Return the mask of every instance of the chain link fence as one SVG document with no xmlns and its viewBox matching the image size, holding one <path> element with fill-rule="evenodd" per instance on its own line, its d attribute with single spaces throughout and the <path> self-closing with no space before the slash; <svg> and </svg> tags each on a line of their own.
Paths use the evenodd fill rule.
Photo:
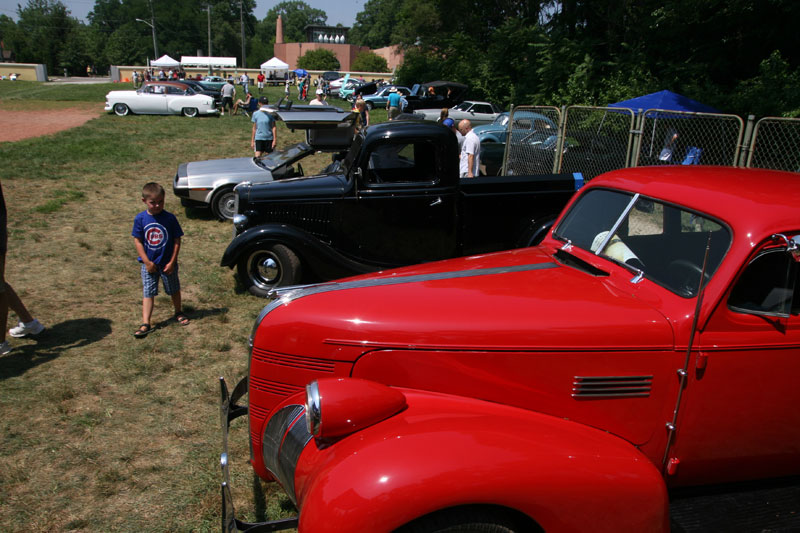
<svg viewBox="0 0 800 533">
<path fill-rule="evenodd" d="M 800 119 L 785 119 L 768 117 L 759 120 L 756 124 L 752 139 L 751 149 L 747 161 L 747 167 L 777 169 L 795 172 L 800 172 Z"/>
<path fill-rule="evenodd" d="M 674 112 L 662 110 L 647 110 L 641 117 L 639 129 L 641 131 L 640 142 L 630 166 L 638 166 L 668 164 L 695 165 L 715 165 L 736 166 L 744 125 L 740 116 L 704 113 Z"/>
<path fill-rule="evenodd" d="M 800 119 L 763 118 L 753 127 L 754 117 L 749 116 L 747 125 L 740 116 L 726 114 L 683 112 L 655 109 L 645 111 L 613 107 L 568 106 L 563 113 L 556 107 L 520 106 L 512 109 L 502 169 L 502 174 L 536 174 L 581 172 L 587 181 L 604 172 L 627 167 L 663 164 L 740 166 L 777 169 L 800 172 Z"/>
<path fill-rule="evenodd" d="M 509 122 L 511 127 L 506 136 L 506 147 L 504 165 L 502 173 L 506 175 L 541 174 L 557 173 L 558 164 L 559 126 L 561 122 L 561 111 L 555 107 L 521 106 L 511 110 Z"/>
</svg>

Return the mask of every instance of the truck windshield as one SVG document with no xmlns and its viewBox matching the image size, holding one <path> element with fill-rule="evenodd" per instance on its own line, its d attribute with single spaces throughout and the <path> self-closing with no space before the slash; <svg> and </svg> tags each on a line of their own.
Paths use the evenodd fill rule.
<svg viewBox="0 0 800 533">
<path fill-rule="evenodd" d="M 709 249 L 704 282 L 709 280 L 721 262 L 730 245 L 730 231 L 725 225 L 703 214 L 630 192 L 602 189 L 595 189 L 585 192 L 572 207 L 553 233 L 555 238 L 642 273 L 644 277 L 684 297 L 692 297 L 697 294 L 707 245 Z"/>
</svg>

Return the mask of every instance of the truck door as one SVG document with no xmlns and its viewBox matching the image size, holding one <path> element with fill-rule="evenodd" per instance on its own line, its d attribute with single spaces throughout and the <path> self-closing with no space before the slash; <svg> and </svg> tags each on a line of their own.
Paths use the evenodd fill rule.
<svg viewBox="0 0 800 533">
<path fill-rule="evenodd" d="M 444 160 L 444 151 L 431 139 L 382 139 L 370 147 L 369 151 L 362 154 L 359 164 L 360 174 L 356 201 L 352 211 L 347 217 L 359 236 L 356 254 L 361 260 L 389 266 L 404 265 L 453 257 L 457 247 L 456 176 L 448 176 L 447 171 L 455 172 L 453 165 Z"/>
<path fill-rule="evenodd" d="M 800 398 L 797 376 L 800 370 L 800 265 L 783 243 L 771 239 L 753 254 L 699 336 L 699 355 L 693 355 L 690 366 L 685 408 L 681 407 L 675 443 L 668 455 L 680 460 L 674 480 L 683 484 L 696 482 L 709 483 L 748 478 L 800 475 L 800 419 L 797 414 Z"/>
</svg>

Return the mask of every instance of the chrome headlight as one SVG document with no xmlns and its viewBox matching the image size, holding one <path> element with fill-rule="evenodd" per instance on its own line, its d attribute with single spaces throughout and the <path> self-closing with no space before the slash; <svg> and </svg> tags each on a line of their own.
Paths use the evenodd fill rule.
<svg viewBox="0 0 800 533">
<path fill-rule="evenodd" d="M 315 436 L 319 434 L 321 419 L 321 415 L 319 391 L 317 382 L 314 381 L 306 386 L 306 395 L 305 416 L 307 428 L 309 433 Z"/>
<path fill-rule="evenodd" d="M 236 213 L 233 218 L 234 232 L 234 237 L 239 233 L 243 232 L 248 226 L 249 221 L 247 216 L 243 214 Z"/>
</svg>

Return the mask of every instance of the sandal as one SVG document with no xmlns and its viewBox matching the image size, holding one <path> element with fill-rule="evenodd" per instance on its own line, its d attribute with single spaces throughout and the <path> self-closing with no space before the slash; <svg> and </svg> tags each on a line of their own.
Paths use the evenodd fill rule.
<svg viewBox="0 0 800 533">
<path fill-rule="evenodd" d="M 134 337 L 138 338 L 142 338 L 146 337 L 149 333 L 153 331 L 153 328 L 148 323 L 142 323 L 139 327 L 134 333 Z"/>
<path fill-rule="evenodd" d="M 189 318 L 182 312 L 179 312 L 174 315 L 175 320 L 180 324 L 180 325 L 185 326 L 189 324 L 190 322 Z"/>
</svg>

